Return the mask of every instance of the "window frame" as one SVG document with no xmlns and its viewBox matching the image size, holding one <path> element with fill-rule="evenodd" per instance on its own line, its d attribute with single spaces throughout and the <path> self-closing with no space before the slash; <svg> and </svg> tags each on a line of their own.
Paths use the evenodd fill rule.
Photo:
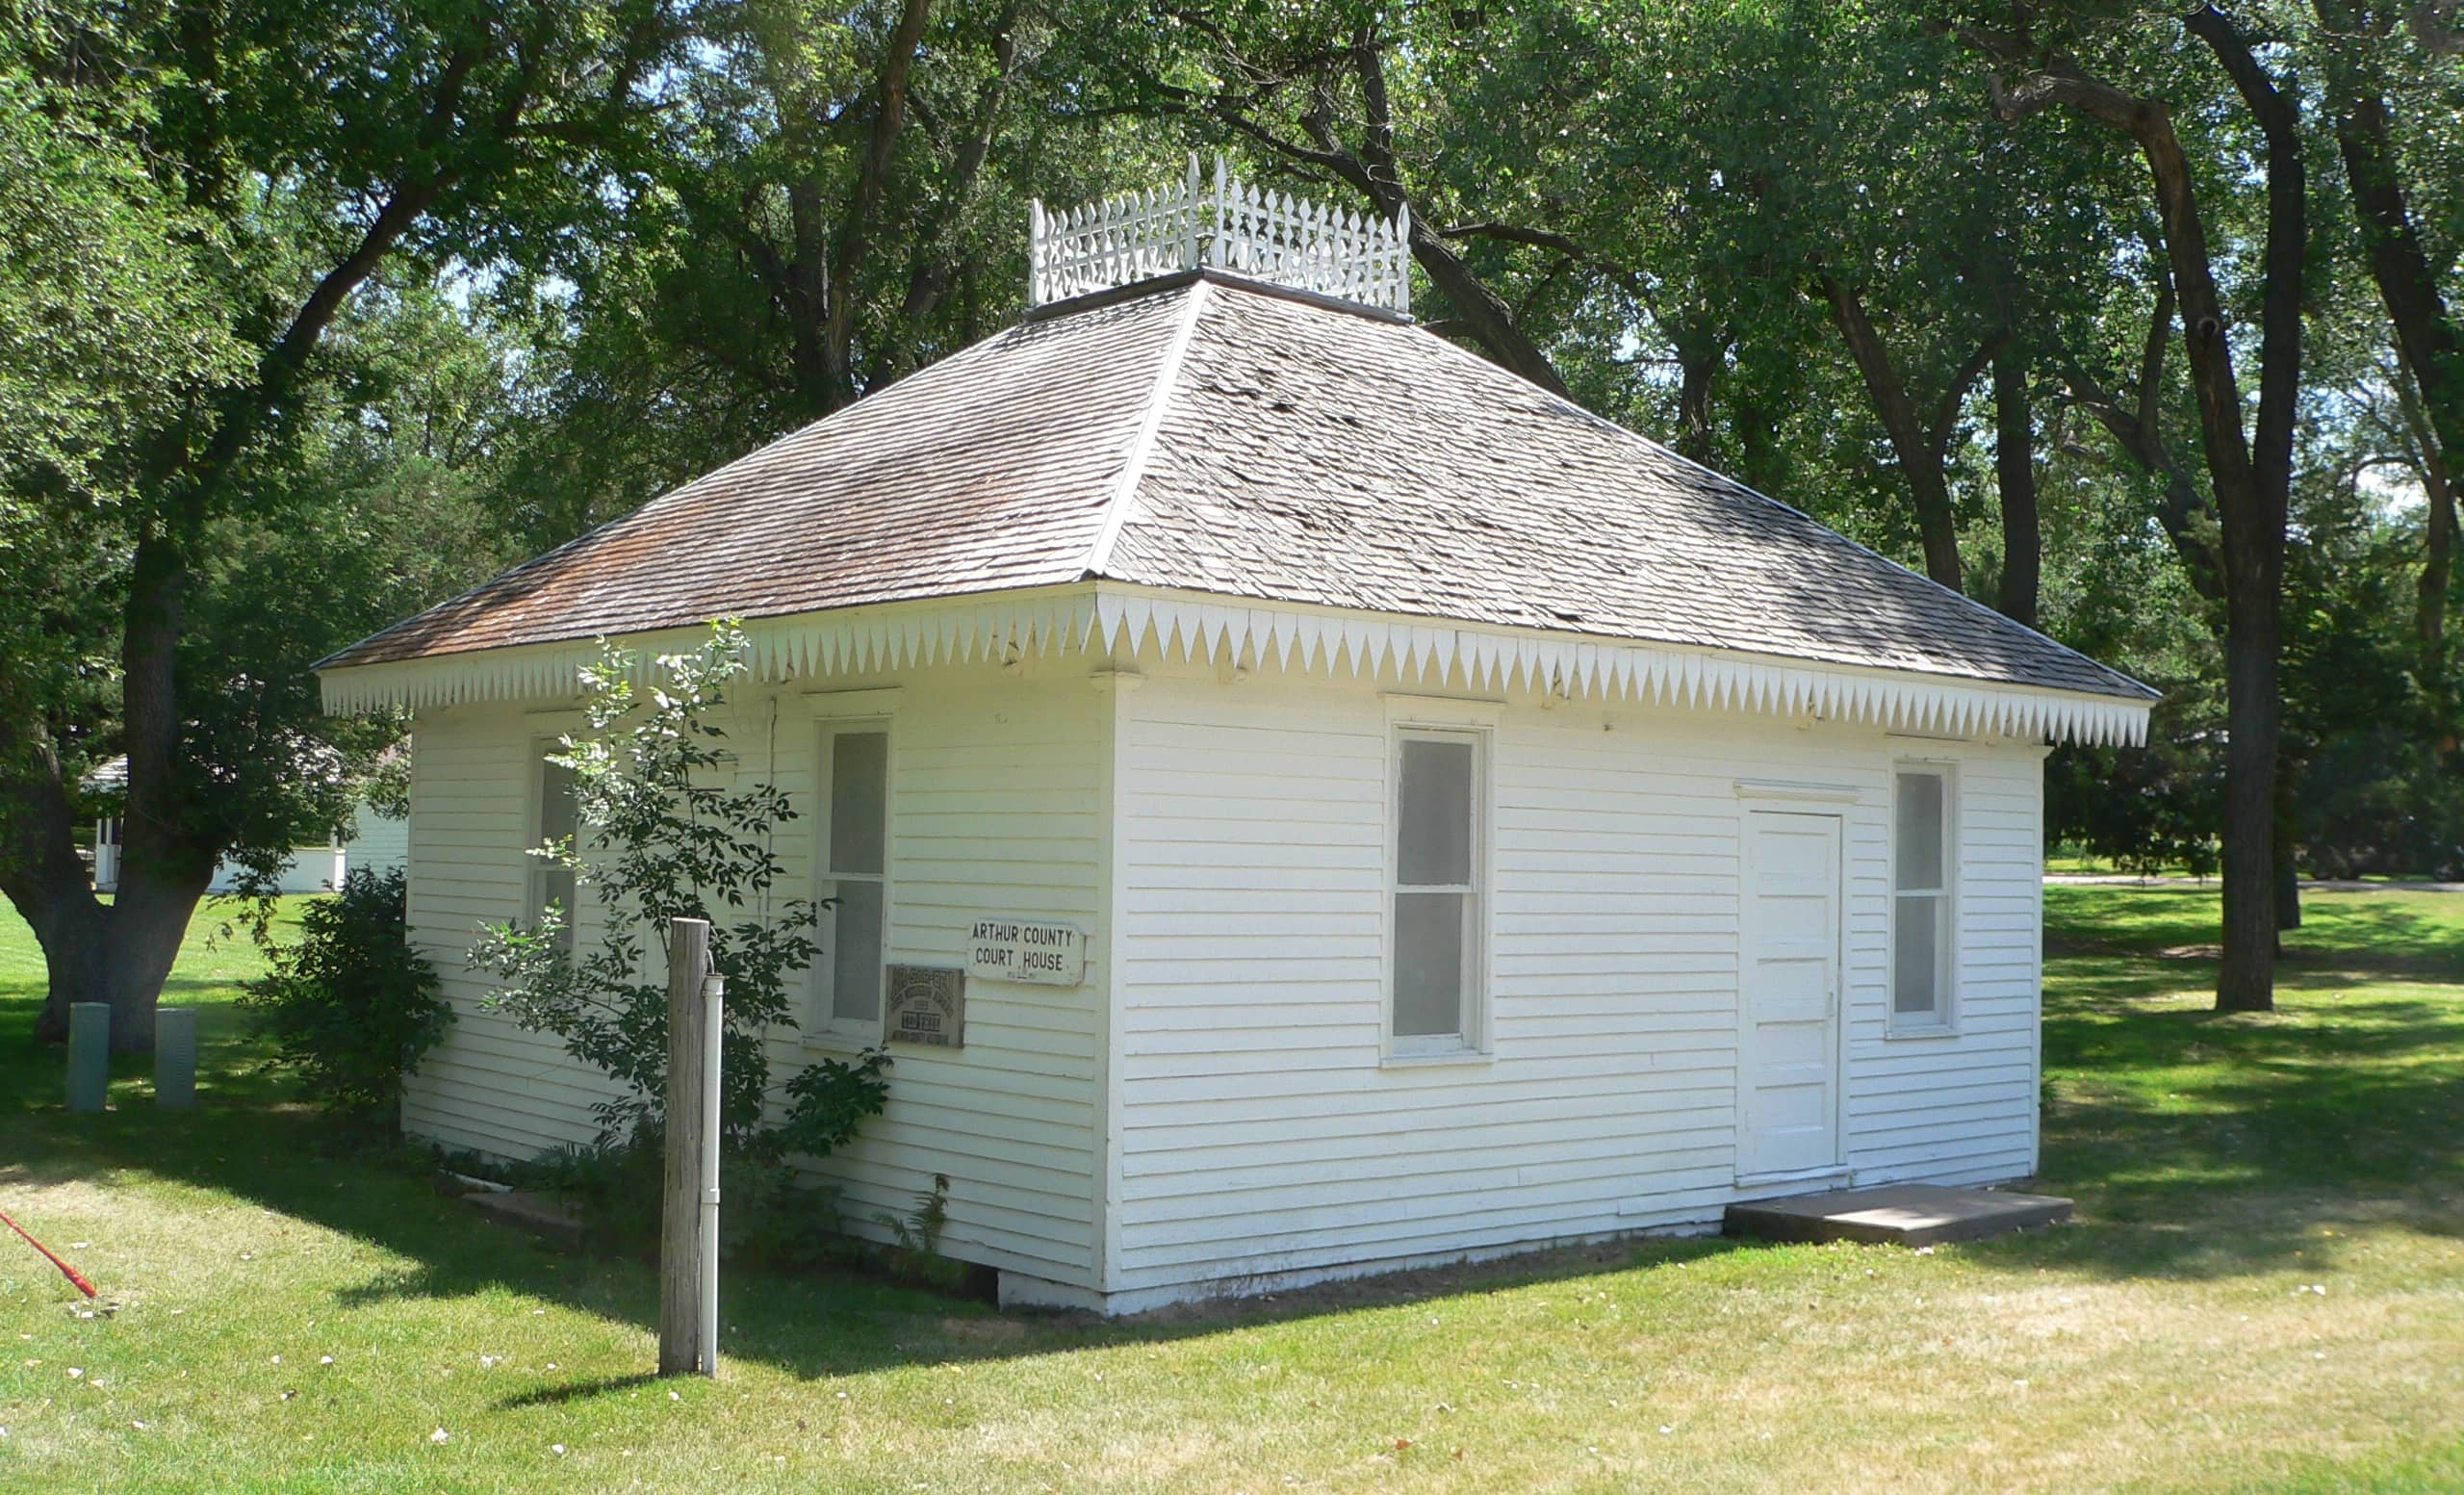
<svg viewBox="0 0 2464 1495">
<path fill-rule="evenodd" d="M 1897 758 L 1892 761 L 1887 831 L 1889 844 L 1886 945 L 1888 957 L 1885 992 L 1887 1036 L 1897 1038 L 1933 1038 L 1956 1036 L 1958 1029 L 1960 971 L 1959 886 L 1961 871 L 1960 801 L 1957 763 L 1939 758 Z M 1899 808 L 1901 776 L 1912 774 L 1935 778 L 1940 786 L 1939 850 L 1942 878 L 1938 889 L 1903 890 L 1900 885 Z M 1903 1012 L 1897 1002 L 1899 913 L 1903 896 L 1926 896 L 1936 900 L 1935 1003 L 1930 1012 Z"/>
<path fill-rule="evenodd" d="M 816 906 L 815 937 L 820 952 L 808 970 L 806 1014 L 800 1029 L 807 1043 L 836 1048 L 876 1046 L 885 1040 L 887 999 L 886 968 L 892 960 L 890 932 L 894 925 L 895 860 L 896 733 L 885 701 L 871 700 L 882 692 L 846 692 L 860 699 L 838 703 L 853 709 L 816 709 L 812 739 L 814 755 L 812 783 L 814 829 L 810 884 Z M 840 736 L 873 734 L 884 736 L 882 802 L 882 867 L 878 873 L 836 873 L 832 864 L 835 741 Z M 880 936 L 881 1007 L 870 1020 L 839 1018 L 834 1010 L 838 909 L 819 906 L 824 898 L 834 898 L 841 881 L 868 881 L 881 887 Z"/>
<path fill-rule="evenodd" d="M 1391 710 L 1385 751 L 1381 907 L 1380 1028 L 1382 1064 L 1393 1067 L 1484 1062 L 1493 1057 L 1491 1013 L 1494 985 L 1495 913 L 1494 779 L 1495 724 L 1501 708 L 1488 703 L 1421 701 L 1398 704 Z M 1403 885 L 1399 879 L 1403 743 L 1413 739 L 1469 743 L 1473 752 L 1469 849 L 1471 879 L 1466 885 Z M 1460 892 L 1468 901 L 1458 1031 L 1447 1035 L 1401 1035 L 1396 1032 L 1399 964 L 1398 896 L 1411 890 Z"/>
<path fill-rule="evenodd" d="M 550 864 L 532 852 L 546 841 L 544 819 L 551 755 L 564 753 L 563 732 L 552 735 L 534 732 L 530 737 L 525 804 L 525 834 L 520 852 L 524 864 L 524 927 L 535 929 L 549 895 Z M 576 876 L 569 907 L 564 909 L 565 927 L 563 948 L 568 955 L 579 953 L 582 885 Z M 577 807 L 574 836 L 578 848 L 581 834 Z"/>
</svg>

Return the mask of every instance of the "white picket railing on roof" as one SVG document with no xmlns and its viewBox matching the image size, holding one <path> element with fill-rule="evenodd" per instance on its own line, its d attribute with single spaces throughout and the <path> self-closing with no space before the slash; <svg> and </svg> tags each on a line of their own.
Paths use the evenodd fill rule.
<svg viewBox="0 0 2464 1495">
<path fill-rule="evenodd" d="M 1030 306 L 1038 306 L 1203 266 L 1408 316 L 1409 310 L 1409 208 L 1392 221 L 1261 189 L 1231 177 L 1222 157 L 1217 157 L 1211 189 L 1202 183 L 1197 157 L 1192 154 L 1184 186 L 1123 193 L 1055 214 L 1038 200 L 1031 205 Z"/>
</svg>

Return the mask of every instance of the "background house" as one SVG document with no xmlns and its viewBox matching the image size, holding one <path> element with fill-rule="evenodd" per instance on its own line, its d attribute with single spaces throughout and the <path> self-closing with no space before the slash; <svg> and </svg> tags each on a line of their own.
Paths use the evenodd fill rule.
<svg viewBox="0 0 2464 1495">
<path fill-rule="evenodd" d="M 462 1014 L 405 1098 L 411 1132 L 510 1156 L 588 1141 L 604 1080 L 477 1005 L 487 987 L 461 964 L 475 930 L 557 896 L 524 849 L 571 821 L 548 751 L 600 636 L 686 648 L 708 617 L 744 618 L 760 683 L 732 700 L 735 772 L 784 786 L 809 817 L 779 847 L 791 884 L 835 899 L 800 1031 L 776 1035 L 780 1060 L 895 1041 L 890 1108 L 832 1169 L 861 1224 L 949 1176 L 948 1253 L 1000 1269 L 1004 1299 L 1131 1309 L 1183 1298 L 1630 1230 L 1708 1226 L 1730 1201 L 1849 1181 L 2010 1179 L 2036 1165 L 2040 760 L 2046 741 L 2143 735 L 2150 691 L 1411 325 L 1399 230 L 1270 202 L 1226 182 L 1037 222 L 1037 308 L 1025 322 L 324 662 L 329 708 L 415 709 L 410 926 Z"/>
<path fill-rule="evenodd" d="M 379 873 L 407 868 L 410 832 L 405 817 L 385 815 L 366 802 L 355 805 L 350 822 L 334 829 L 323 842 L 294 846 L 280 867 L 274 890 L 285 895 L 337 890 L 350 868 L 364 868 Z M 95 816 L 88 859 L 96 891 L 114 891 L 117 885 L 122 832 L 117 807 L 125 800 L 128 761 L 122 755 L 100 763 L 80 782 L 81 791 L 102 812 Z M 219 894 L 239 888 L 244 868 L 227 860 L 218 864 L 209 890 Z"/>
</svg>

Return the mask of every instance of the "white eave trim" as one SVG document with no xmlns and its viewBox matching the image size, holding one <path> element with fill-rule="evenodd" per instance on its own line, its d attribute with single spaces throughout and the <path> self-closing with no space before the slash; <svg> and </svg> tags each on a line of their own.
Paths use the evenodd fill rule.
<svg viewBox="0 0 2464 1495">
<path fill-rule="evenodd" d="M 1569 700 L 1619 702 L 1849 721 L 1897 732 L 2110 744 L 2145 742 L 2150 700 L 1553 632 L 1424 620 L 1292 604 L 1245 602 L 1104 581 L 989 594 L 979 600 L 939 599 L 744 622 L 756 673 L 764 680 L 810 679 L 1071 652 L 1108 654 L 1112 669 L 1149 659 L 1279 661 L 1286 670 L 1364 678 L 1391 684 L 1499 694 L 1521 689 Z M 600 646 L 587 639 L 322 670 L 324 709 L 336 713 L 570 697 Z M 668 629 L 626 639 L 646 654 L 689 650 L 703 637 L 701 629 Z"/>
</svg>

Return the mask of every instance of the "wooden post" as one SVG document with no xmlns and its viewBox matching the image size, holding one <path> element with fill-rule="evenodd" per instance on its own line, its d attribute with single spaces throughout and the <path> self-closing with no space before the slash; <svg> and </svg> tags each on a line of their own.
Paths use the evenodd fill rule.
<svg viewBox="0 0 2464 1495">
<path fill-rule="evenodd" d="M 706 920 L 679 918 L 669 925 L 668 1046 L 660 1260 L 659 1375 L 714 1371 L 699 1362 L 704 1337 L 701 1314 L 703 1166 L 707 1075 L 706 1048 L 717 1043 L 718 1035 L 706 1029 L 703 985 L 709 968 L 709 925 Z"/>
</svg>

